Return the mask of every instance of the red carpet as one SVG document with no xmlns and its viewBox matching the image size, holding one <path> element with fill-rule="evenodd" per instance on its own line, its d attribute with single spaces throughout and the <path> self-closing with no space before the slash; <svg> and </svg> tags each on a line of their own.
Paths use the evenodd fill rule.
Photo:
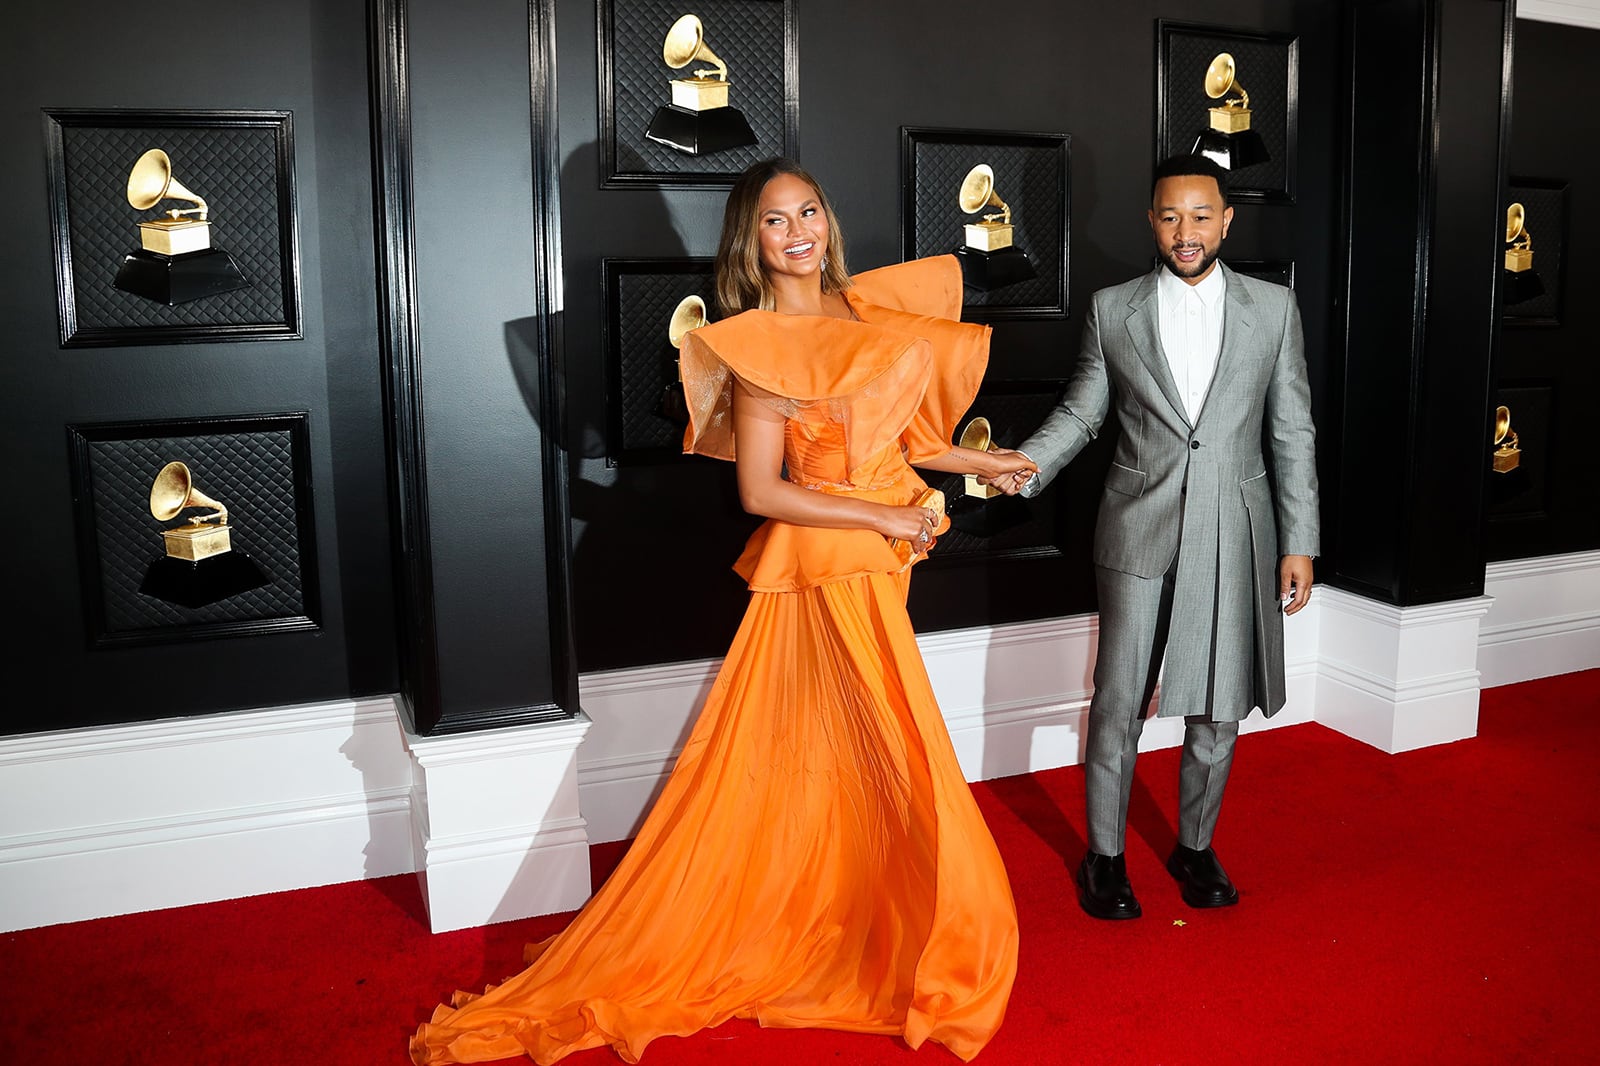
<svg viewBox="0 0 1600 1066">
<path fill-rule="evenodd" d="M 1243 894 L 1239 906 L 1206 913 L 1185 908 L 1161 864 L 1174 839 L 1177 750 L 1141 757 L 1127 862 L 1146 915 L 1136 922 L 1095 923 L 1075 907 L 1067 868 L 1084 848 L 1080 767 L 999 780 L 974 787 L 1007 862 L 1021 917 L 1021 968 L 1005 1026 L 977 1063 L 1588 1063 L 1600 1058 L 1600 772 L 1600 670 L 1485 691 L 1478 738 L 1392 757 L 1312 724 L 1242 738 L 1216 847 Z M 522 944 L 562 927 L 561 915 L 430 936 L 415 878 L 405 876 L 0 935 L 0 997 L 9 1032 L 0 1061 L 36 1066 L 399 1065 L 408 1033 L 450 990 L 498 980 L 519 967 Z M 771 1030 L 737 1022 L 686 1039 L 662 1038 L 648 1049 L 645 1066 L 692 1063 L 956 1064 L 956 1058 L 934 1045 L 916 1053 L 886 1037 Z M 567 1059 L 576 1066 L 619 1062 L 603 1049 Z M 597 874 L 611 868 L 620 846 L 595 848 Z"/>
</svg>

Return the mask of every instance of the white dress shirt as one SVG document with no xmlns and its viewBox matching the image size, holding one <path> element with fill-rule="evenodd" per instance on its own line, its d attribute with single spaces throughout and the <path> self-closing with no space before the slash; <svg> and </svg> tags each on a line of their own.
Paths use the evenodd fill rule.
<svg viewBox="0 0 1600 1066">
<path fill-rule="evenodd" d="M 1221 346 L 1226 282 L 1223 270 L 1215 266 L 1199 284 L 1191 285 L 1164 268 L 1158 278 L 1158 304 L 1160 341 L 1191 425 L 1196 421 L 1215 372 Z"/>
</svg>

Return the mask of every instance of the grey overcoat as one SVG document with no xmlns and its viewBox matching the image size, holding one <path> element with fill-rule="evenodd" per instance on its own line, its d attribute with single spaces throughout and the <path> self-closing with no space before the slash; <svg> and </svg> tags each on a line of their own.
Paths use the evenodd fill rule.
<svg viewBox="0 0 1600 1066">
<path fill-rule="evenodd" d="M 1162 577 L 1177 559 L 1172 618 L 1159 706 L 1161 716 L 1211 713 L 1218 722 L 1244 719 L 1256 706 L 1272 716 L 1285 702 L 1282 612 L 1278 596 L 1280 555 L 1319 553 L 1314 434 L 1299 312 L 1291 290 L 1222 267 L 1226 282 L 1222 344 L 1212 383 L 1196 421 L 1191 425 L 1160 343 L 1156 271 L 1093 294 L 1078 360 L 1061 400 L 1022 449 L 1039 464 L 1041 476 L 1024 491 L 1032 495 L 1096 436 L 1113 405 L 1121 428 L 1096 522 L 1095 564 L 1146 578 Z M 1116 639 L 1123 620 L 1107 616 L 1102 604 L 1101 640 Z"/>
</svg>

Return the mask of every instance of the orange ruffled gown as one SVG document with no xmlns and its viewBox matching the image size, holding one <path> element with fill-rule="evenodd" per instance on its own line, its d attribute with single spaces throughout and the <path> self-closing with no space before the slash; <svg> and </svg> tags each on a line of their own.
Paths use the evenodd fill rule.
<svg viewBox="0 0 1600 1066">
<path fill-rule="evenodd" d="M 872 531 L 816 529 L 769 520 L 757 531 L 735 567 L 753 589 L 750 605 L 688 741 L 661 795 L 619 866 L 563 933 L 527 949 L 527 970 L 480 995 L 460 993 L 414 1035 L 410 1053 L 418 1064 L 486 1061 L 525 1054 L 541 1064 L 606 1043 L 632 1063 L 657 1036 L 688 1034 L 738 1016 L 769 1025 L 899 1034 L 914 1048 L 929 1038 L 970 1060 L 1000 1026 L 1016 969 L 1016 911 L 1002 861 L 959 768 L 904 606 L 912 557 Z M 953 256 L 863 273 L 846 295 L 861 322 L 752 311 L 690 333 L 680 352 L 691 415 L 684 449 L 732 459 L 732 374 L 785 411 L 788 479 L 820 491 L 906 504 L 925 486 L 906 462 L 941 455 L 975 394 L 987 361 L 989 328 L 958 322 L 962 282 Z"/>
</svg>

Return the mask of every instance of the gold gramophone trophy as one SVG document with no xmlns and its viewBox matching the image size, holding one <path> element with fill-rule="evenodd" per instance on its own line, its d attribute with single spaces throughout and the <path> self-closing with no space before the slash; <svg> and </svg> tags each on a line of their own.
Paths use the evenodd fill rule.
<svg viewBox="0 0 1600 1066">
<path fill-rule="evenodd" d="M 686 13 L 674 22 L 665 39 L 662 54 L 667 65 L 676 71 L 697 60 L 711 66 L 693 70 L 690 77 L 671 79 L 671 103 L 657 108 L 645 133 L 646 138 L 689 155 L 705 155 L 737 147 L 756 144 L 758 140 L 743 113 L 729 103 L 728 67 L 705 43 L 702 23 L 696 15 Z"/>
<path fill-rule="evenodd" d="M 232 550 L 227 508 L 195 488 L 189 467 L 179 460 L 166 464 L 157 475 L 150 490 L 150 512 L 161 522 L 171 521 L 187 508 L 209 509 L 212 513 L 195 517 L 185 524 L 162 531 L 166 554 L 171 557 L 195 562 Z"/>
<path fill-rule="evenodd" d="M 162 530 L 165 553 L 148 568 L 140 592 L 185 607 L 202 607 L 219 600 L 267 584 L 268 578 L 249 556 L 233 548 L 227 507 L 196 489 L 188 464 L 175 460 L 164 465 L 152 483 L 149 496 L 150 514 L 161 522 L 171 521 L 190 508 L 210 511 L 180 525 Z"/>
<path fill-rule="evenodd" d="M 1533 253 L 1531 235 L 1526 226 L 1526 216 L 1523 204 L 1514 201 L 1507 209 L 1505 232 L 1504 271 L 1504 304 L 1514 304 L 1540 296 L 1545 292 L 1542 280 L 1533 268 Z"/>
<path fill-rule="evenodd" d="M 705 301 L 699 295 L 689 295 L 682 299 L 674 310 L 669 321 L 667 333 L 669 341 L 674 349 L 680 349 L 685 334 L 706 324 L 708 319 Z M 682 378 L 681 361 L 675 358 L 672 362 L 672 376 L 663 390 L 657 413 L 675 424 L 685 425 L 689 418 Z"/>
<path fill-rule="evenodd" d="M 980 163 L 971 168 L 961 183 L 958 193 L 958 204 L 966 214 L 975 214 L 987 208 L 998 208 L 996 212 L 982 215 L 978 222 L 965 224 L 963 244 L 955 250 L 961 263 L 965 284 L 977 289 L 990 290 L 1035 277 L 1037 272 L 1026 252 L 1015 246 L 1011 209 L 998 195 L 993 168 L 989 164 Z"/>
<path fill-rule="evenodd" d="M 1503 405 L 1496 408 L 1494 446 L 1492 464 L 1494 472 L 1504 474 L 1515 470 L 1520 464 L 1520 444 L 1518 436 L 1511 426 L 1511 418 L 1509 408 Z"/>
<path fill-rule="evenodd" d="M 1205 72 L 1203 87 L 1208 98 L 1222 102 L 1210 108 L 1208 126 L 1198 134 L 1189 154 L 1206 156 L 1226 169 L 1233 170 L 1267 161 L 1271 157 L 1260 134 L 1251 128 L 1251 112 L 1249 94 L 1239 82 L 1235 61 L 1230 53 L 1222 52 L 1213 59 Z"/>
<path fill-rule="evenodd" d="M 980 416 L 972 419 L 963 431 L 958 442 L 959 446 L 987 452 L 994 449 L 991 426 L 988 419 Z M 999 489 L 979 482 L 976 475 L 968 474 L 964 476 L 965 496 L 989 499 L 1001 494 Z"/>
<path fill-rule="evenodd" d="M 174 178 L 171 161 L 166 152 L 156 147 L 141 154 L 130 172 L 126 193 L 129 204 L 138 211 L 150 210 L 166 199 L 193 202 L 193 207 L 167 210 L 166 216 L 139 222 L 141 248 L 126 255 L 113 282 L 117 288 L 170 306 L 242 288 L 248 284 L 229 252 L 212 247 L 208 203 Z"/>
</svg>

